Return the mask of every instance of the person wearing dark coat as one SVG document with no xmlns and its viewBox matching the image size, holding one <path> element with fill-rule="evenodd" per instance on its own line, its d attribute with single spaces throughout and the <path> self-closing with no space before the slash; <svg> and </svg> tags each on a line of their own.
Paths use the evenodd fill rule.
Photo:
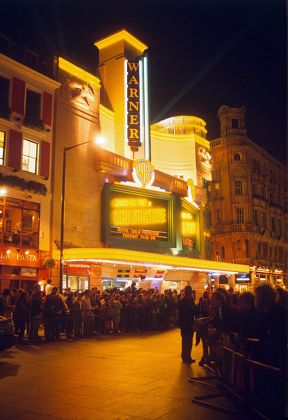
<svg viewBox="0 0 288 420">
<path fill-rule="evenodd" d="M 190 285 L 187 285 L 184 290 L 184 296 L 178 303 L 178 326 L 180 327 L 182 340 L 182 349 L 181 356 L 183 363 L 191 364 L 196 361 L 191 358 L 193 336 L 194 332 L 193 329 L 193 325 L 195 317 L 197 314 L 197 308 L 194 301 L 192 294 L 192 289 Z"/>
<path fill-rule="evenodd" d="M 26 294 L 24 290 L 23 289 L 19 289 L 17 298 L 15 304 L 14 318 L 15 324 L 15 334 L 18 335 L 18 340 L 20 343 L 23 342 L 25 327 L 28 317 L 28 303 Z"/>
<path fill-rule="evenodd" d="M 241 335 L 244 339 L 249 337 L 252 338 L 257 336 L 257 320 L 258 316 L 257 311 L 255 307 L 255 300 L 254 295 L 250 292 L 243 292 L 239 297 L 239 304 L 240 324 L 241 322 L 240 329 Z"/>
<path fill-rule="evenodd" d="M 235 307 L 226 302 L 224 295 L 217 291 L 212 294 L 211 302 L 212 306 L 215 310 L 216 314 L 215 319 L 213 323 L 213 327 L 217 329 L 218 331 L 223 332 L 239 332 L 240 330 L 241 323 L 239 314 Z"/>
<path fill-rule="evenodd" d="M 55 340 L 59 338 L 60 334 L 60 323 L 59 325 L 60 318 L 63 313 L 64 309 L 64 305 L 62 300 L 58 294 L 58 287 L 53 287 L 51 293 L 47 296 L 44 309 L 44 332 L 46 340 Z"/>
</svg>

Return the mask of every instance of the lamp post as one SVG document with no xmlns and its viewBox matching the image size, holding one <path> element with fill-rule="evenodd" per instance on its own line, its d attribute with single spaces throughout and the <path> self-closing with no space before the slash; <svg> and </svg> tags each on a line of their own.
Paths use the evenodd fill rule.
<svg viewBox="0 0 288 420">
<path fill-rule="evenodd" d="M 61 293 L 63 288 L 63 282 L 64 252 L 64 238 L 65 216 L 65 207 L 66 173 L 66 156 L 67 152 L 71 150 L 86 144 L 92 143 L 96 143 L 100 145 L 104 143 L 103 137 L 99 136 L 95 140 L 91 140 L 87 141 L 68 147 L 63 147 L 62 168 L 62 180 L 61 201 L 61 205 L 60 228 L 60 279 L 59 286 Z"/>
</svg>

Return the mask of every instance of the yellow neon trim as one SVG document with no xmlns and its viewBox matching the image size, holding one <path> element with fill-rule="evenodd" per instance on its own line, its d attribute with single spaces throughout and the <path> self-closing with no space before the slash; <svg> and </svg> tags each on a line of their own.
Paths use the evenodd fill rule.
<svg viewBox="0 0 288 420">
<path fill-rule="evenodd" d="M 74 76 L 87 83 L 92 84 L 98 88 L 100 89 L 101 85 L 100 84 L 100 79 L 96 76 L 95 76 L 83 69 L 75 65 L 61 57 L 59 57 L 59 68 L 64 71 Z"/>
<path fill-rule="evenodd" d="M 109 118 L 114 120 L 115 118 L 115 112 L 111 110 L 104 106 L 105 105 L 100 104 L 99 106 L 100 112 L 100 114 L 102 114 Z"/>
<path fill-rule="evenodd" d="M 125 261 L 140 263 L 144 265 L 150 263 L 156 265 L 165 265 L 175 267 L 200 269 L 199 270 L 215 272 L 228 273 L 249 273 L 249 265 L 229 263 L 216 261 L 197 259 L 159 254 L 122 249 L 104 248 L 72 248 L 64 250 L 64 257 L 66 261 L 72 260 L 83 259 L 108 260 Z"/>
<path fill-rule="evenodd" d="M 132 46 L 137 49 L 142 53 L 148 48 L 148 46 L 140 41 L 139 40 L 124 29 L 106 37 L 101 40 L 95 42 L 94 44 L 99 50 L 105 48 L 106 48 L 118 42 L 123 40 L 127 42 Z"/>
</svg>

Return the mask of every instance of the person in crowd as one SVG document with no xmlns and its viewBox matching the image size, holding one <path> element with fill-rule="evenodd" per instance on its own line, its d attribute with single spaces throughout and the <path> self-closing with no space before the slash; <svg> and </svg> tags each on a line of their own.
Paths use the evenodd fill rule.
<svg viewBox="0 0 288 420">
<path fill-rule="evenodd" d="M 201 339 L 203 352 L 199 365 L 202 366 L 209 362 L 209 356 L 208 333 L 208 321 L 213 314 L 212 310 L 211 305 L 210 295 L 208 291 L 204 291 L 202 297 L 200 297 L 197 308 L 198 312 L 198 318 L 196 322 L 197 327 L 196 334 L 196 345 Z"/>
<path fill-rule="evenodd" d="M 118 294 L 116 294 L 111 301 L 111 312 L 113 331 L 115 333 L 120 333 L 119 327 L 120 323 L 120 319 L 121 315 L 122 305 L 120 301 L 120 295 Z"/>
<path fill-rule="evenodd" d="M 240 330 L 242 337 L 246 338 L 249 337 L 256 337 L 257 333 L 257 311 L 255 307 L 255 299 L 254 295 L 250 292 L 244 292 L 239 296 L 238 303 L 240 318 Z"/>
<path fill-rule="evenodd" d="M 83 320 L 83 335 L 86 336 L 92 336 L 94 331 L 94 321 L 91 302 L 90 297 L 90 290 L 89 289 L 85 290 L 84 295 L 82 299 L 82 304 L 81 309 Z"/>
<path fill-rule="evenodd" d="M 276 300 L 277 296 L 275 290 L 268 284 L 263 284 L 265 285 L 258 286 L 255 291 L 256 301 L 256 307 L 258 314 L 257 332 L 261 345 L 261 355 L 262 361 L 272 365 L 281 366 L 285 365 L 287 354 L 286 356 L 287 336 L 287 312 Z"/>
<path fill-rule="evenodd" d="M 217 290 L 212 294 L 211 303 L 212 307 L 215 311 L 215 319 L 213 324 L 215 328 L 219 331 L 224 332 L 229 332 L 231 331 L 236 332 L 240 332 L 240 317 L 238 312 L 236 308 L 228 303 L 227 302 L 226 298 L 224 293 Z"/>
<path fill-rule="evenodd" d="M 197 314 L 197 308 L 194 301 L 192 294 L 192 287 L 189 285 L 187 285 L 184 290 L 184 297 L 178 301 L 178 326 L 180 327 L 182 340 L 182 348 L 181 357 L 183 362 L 189 364 L 190 364 L 196 361 L 191 357 L 193 336 L 193 327 L 194 319 Z"/>
<path fill-rule="evenodd" d="M 23 289 L 19 289 L 17 298 L 15 304 L 14 318 L 15 322 L 15 333 L 18 337 L 18 342 L 21 343 L 23 342 L 25 330 L 25 326 L 28 318 L 28 313 L 29 313 L 27 297 L 26 293 Z"/>
<path fill-rule="evenodd" d="M 2 293 L 1 300 L 0 308 L 1 312 L 0 314 L 8 319 L 12 319 L 12 310 L 13 308 L 11 302 L 11 291 L 7 288 L 5 288 Z"/>
<path fill-rule="evenodd" d="M 29 339 L 32 341 L 36 340 L 37 341 L 41 340 L 41 337 L 39 335 L 39 329 L 41 324 L 42 310 L 43 312 L 42 303 L 42 295 L 41 291 L 40 286 L 39 284 L 35 284 L 33 288 L 33 290 L 31 298 L 29 305 L 30 312 L 29 335 Z"/>
<path fill-rule="evenodd" d="M 62 299 L 58 296 L 58 287 L 53 287 L 51 292 L 46 298 L 44 309 L 44 332 L 46 340 L 52 340 L 54 341 L 60 338 L 60 318 L 64 311 L 64 305 Z"/>
<path fill-rule="evenodd" d="M 283 307 L 286 312 L 288 309 L 288 294 L 286 290 L 285 290 L 281 287 L 277 287 L 276 290 L 276 300 L 279 304 L 279 305 Z"/>
<path fill-rule="evenodd" d="M 73 334 L 75 338 L 80 338 L 82 334 L 82 311 L 81 313 L 82 305 L 82 297 L 84 297 L 80 294 L 82 293 L 74 292 L 73 297 L 73 302 L 71 310 L 71 313 L 73 321 Z"/>
<path fill-rule="evenodd" d="M 46 296 L 50 295 L 52 292 L 53 287 L 52 284 L 52 280 L 50 279 L 48 279 L 44 289 L 45 293 Z"/>
<path fill-rule="evenodd" d="M 74 324 L 73 315 L 73 310 L 74 296 L 72 292 L 70 290 L 68 293 L 67 291 L 67 296 L 65 302 L 67 310 L 66 309 L 65 318 L 65 328 L 66 338 L 69 339 L 73 337 L 73 328 Z"/>
<path fill-rule="evenodd" d="M 16 301 L 18 294 L 18 292 L 16 288 L 12 288 L 11 291 L 11 305 L 14 306 L 15 306 Z"/>
</svg>

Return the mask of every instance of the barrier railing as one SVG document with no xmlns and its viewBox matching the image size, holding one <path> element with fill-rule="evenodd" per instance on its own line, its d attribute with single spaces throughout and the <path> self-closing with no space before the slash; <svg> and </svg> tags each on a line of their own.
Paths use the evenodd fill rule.
<svg viewBox="0 0 288 420">
<path fill-rule="evenodd" d="M 218 390 L 218 392 L 199 396 L 193 398 L 192 402 L 209 408 L 218 410 L 232 414 L 238 414 L 237 410 L 227 408 L 226 404 L 221 404 L 217 403 L 217 399 L 222 396 L 231 398 L 238 403 L 242 409 L 248 410 L 255 413 L 262 418 L 285 418 L 285 374 L 284 369 L 255 360 L 237 349 L 221 344 L 221 359 L 218 360 L 214 368 L 215 376 L 197 377 L 188 378 L 189 382 L 210 387 Z M 216 399 L 215 403 L 212 401 Z"/>
</svg>

